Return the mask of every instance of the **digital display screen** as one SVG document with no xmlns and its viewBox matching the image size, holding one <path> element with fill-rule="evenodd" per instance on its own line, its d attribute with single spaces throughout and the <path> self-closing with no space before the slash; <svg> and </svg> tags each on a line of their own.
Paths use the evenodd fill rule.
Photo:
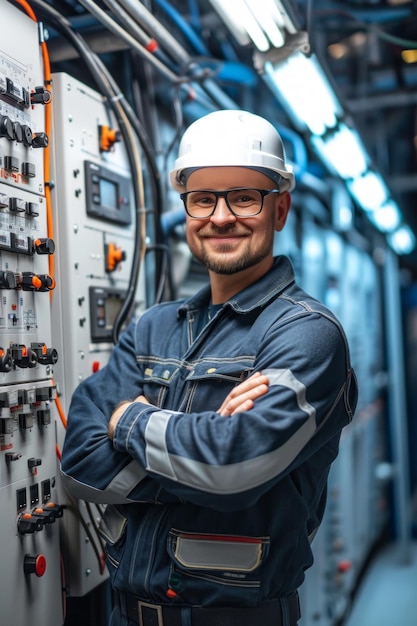
<svg viewBox="0 0 417 626">
<path fill-rule="evenodd" d="M 122 304 L 121 297 L 111 296 L 106 299 L 106 313 L 105 317 L 106 323 L 106 327 L 112 328 L 115 322 L 117 316 L 120 310 Z"/>
<path fill-rule="evenodd" d="M 118 197 L 118 186 L 113 182 L 103 178 L 99 178 L 99 192 L 101 205 L 110 208 L 117 210 L 119 208 Z"/>
</svg>

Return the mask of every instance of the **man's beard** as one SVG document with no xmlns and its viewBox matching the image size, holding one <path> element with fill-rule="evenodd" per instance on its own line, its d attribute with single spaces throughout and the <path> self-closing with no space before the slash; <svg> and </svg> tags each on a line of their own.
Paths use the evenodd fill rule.
<svg viewBox="0 0 417 626">
<path fill-rule="evenodd" d="M 224 275 L 231 275 L 245 270 L 256 265 L 266 258 L 270 253 L 270 246 L 265 246 L 253 254 L 249 249 L 244 254 L 238 258 L 228 258 L 228 253 L 233 251 L 233 247 L 226 244 L 220 244 L 218 253 L 207 252 L 204 248 L 200 250 L 193 249 L 191 250 L 195 257 L 209 270 L 217 274 Z M 216 228 L 214 234 L 223 235 L 233 235 L 236 230 L 235 225 L 227 225 L 227 226 Z M 218 255 L 225 255 L 224 258 Z"/>
<path fill-rule="evenodd" d="M 197 257 L 203 265 L 205 265 L 207 269 L 217 274 L 226 275 L 232 275 L 254 266 L 268 256 L 269 252 L 265 250 L 255 255 L 248 253 L 237 259 L 230 259 L 212 258 L 210 254 L 203 250 Z"/>
</svg>

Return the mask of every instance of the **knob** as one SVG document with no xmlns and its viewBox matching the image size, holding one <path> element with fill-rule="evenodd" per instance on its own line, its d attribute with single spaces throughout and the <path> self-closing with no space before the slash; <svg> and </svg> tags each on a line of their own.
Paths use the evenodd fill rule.
<svg viewBox="0 0 417 626">
<path fill-rule="evenodd" d="M 119 247 L 114 244 L 115 243 L 110 242 L 110 243 L 105 245 L 106 263 L 106 272 L 113 272 L 117 267 L 120 263 L 126 259 L 126 253 Z"/>
<path fill-rule="evenodd" d="M 41 86 L 36 86 L 34 92 L 30 93 L 30 98 L 31 104 L 48 104 L 51 99 L 51 94 L 45 87 Z"/>
<path fill-rule="evenodd" d="M 49 255 L 54 253 L 55 249 L 55 244 L 53 240 L 49 238 L 39 238 L 34 241 L 34 247 L 37 253 L 40 254 L 47 254 Z"/>
<path fill-rule="evenodd" d="M 13 124 L 9 117 L 1 115 L 0 118 L 0 137 L 4 137 L 11 141 L 12 140 L 14 139 Z"/>
<path fill-rule="evenodd" d="M 24 574 L 30 574 L 34 573 L 36 576 L 41 577 L 44 575 L 46 568 L 46 559 L 44 555 L 40 554 L 34 556 L 29 554 L 25 554 L 24 559 Z"/>
<path fill-rule="evenodd" d="M 41 132 L 33 135 L 32 140 L 32 147 L 35 148 L 44 148 L 48 146 L 49 140 L 47 134 L 43 132 Z"/>
<path fill-rule="evenodd" d="M 30 147 L 32 144 L 33 140 L 32 131 L 30 127 L 26 125 L 22 125 L 21 127 L 22 131 L 22 140 L 25 147 Z"/>
<path fill-rule="evenodd" d="M 16 278 L 14 272 L 10 271 L 6 271 L 0 270 L 0 289 L 15 289 L 16 287 Z"/>
<path fill-rule="evenodd" d="M 58 354 L 56 349 L 52 348 L 47 348 L 46 343 L 31 342 L 31 348 L 36 355 L 37 361 L 41 364 L 55 364 L 58 359 Z"/>
<path fill-rule="evenodd" d="M 23 141 L 23 133 L 21 124 L 18 122 L 14 122 L 13 125 L 13 130 L 15 139 L 18 143 L 22 143 Z"/>
<path fill-rule="evenodd" d="M 20 278 L 19 285 L 23 291 L 50 291 L 55 288 L 56 284 L 55 280 L 52 276 L 45 274 L 41 275 L 37 275 L 31 272 L 22 272 Z"/>
<path fill-rule="evenodd" d="M 114 130 L 107 126 L 103 125 L 104 126 L 99 126 L 100 146 L 100 152 L 107 152 L 111 150 L 115 143 L 121 141 L 121 134 L 119 130 Z"/>
</svg>

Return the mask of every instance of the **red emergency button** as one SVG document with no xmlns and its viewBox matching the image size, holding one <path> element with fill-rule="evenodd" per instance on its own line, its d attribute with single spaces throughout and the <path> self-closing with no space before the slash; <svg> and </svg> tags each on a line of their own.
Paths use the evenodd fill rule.
<svg viewBox="0 0 417 626">
<path fill-rule="evenodd" d="M 344 573 L 350 570 L 352 566 L 352 565 L 351 561 L 347 560 L 341 560 L 338 564 L 337 568 L 339 573 Z"/>
<path fill-rule="evenodd" d="M 30 574 L 35 573 L 39 577 L 43 576 L 45 572 L 46 568 L 46 558 L 41 554 L 34 556 L 27 553 L 24 558 L 24 570 L 25 574 Z"/>
<path fill-rule="evenodd" d="M 94 361 L 92 364 L 92 372 L 95 373 L 99 371 L 100 367 L 100 362 L 98 361 Z"/>
</svg>

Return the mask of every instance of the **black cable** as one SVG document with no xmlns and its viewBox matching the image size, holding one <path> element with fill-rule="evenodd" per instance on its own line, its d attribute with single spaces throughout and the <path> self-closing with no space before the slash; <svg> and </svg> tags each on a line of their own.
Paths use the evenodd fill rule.
<svg viewBox="0 0 417 626">
<path fill-rule="evenodd" d="M 31 0 L 38 14 L 47 21 L 51 21 L 55 29 L 70 41 L 75 48 L 86 65 L 100 92 L 105 96 L 115 115 L 119 128 L 124 140 L 128 158 L 132 171 L 136 169 L 133 146 L 131 144 L 129 133 L 119 107 L 122 109 L 139 140 L 151 170 L 152 193 L 159 215 L 162 209 L 162 194 L 160 186 L 160 175 L 154 157 L 152 146 L 144 129 L 112 77 L 96 54 L 91 50 L 81 35 L 73 31 L 70 22 L 52 7 L 41 0 Z M 128 287 L 122 306 L 116 318 L 113 329 L 113 342 L 117 342 L 123 324 L 130 314 L 133 305 L 140 269 L 140 261 L 144 253 L 143 246 L 139 224 L 141 216 L 145 210 L 139 206 L 141 194 L 136 177 L 132 176 L 136 209 L 135 213 L 136 221 L 134 251 Z"/>
</svg>

